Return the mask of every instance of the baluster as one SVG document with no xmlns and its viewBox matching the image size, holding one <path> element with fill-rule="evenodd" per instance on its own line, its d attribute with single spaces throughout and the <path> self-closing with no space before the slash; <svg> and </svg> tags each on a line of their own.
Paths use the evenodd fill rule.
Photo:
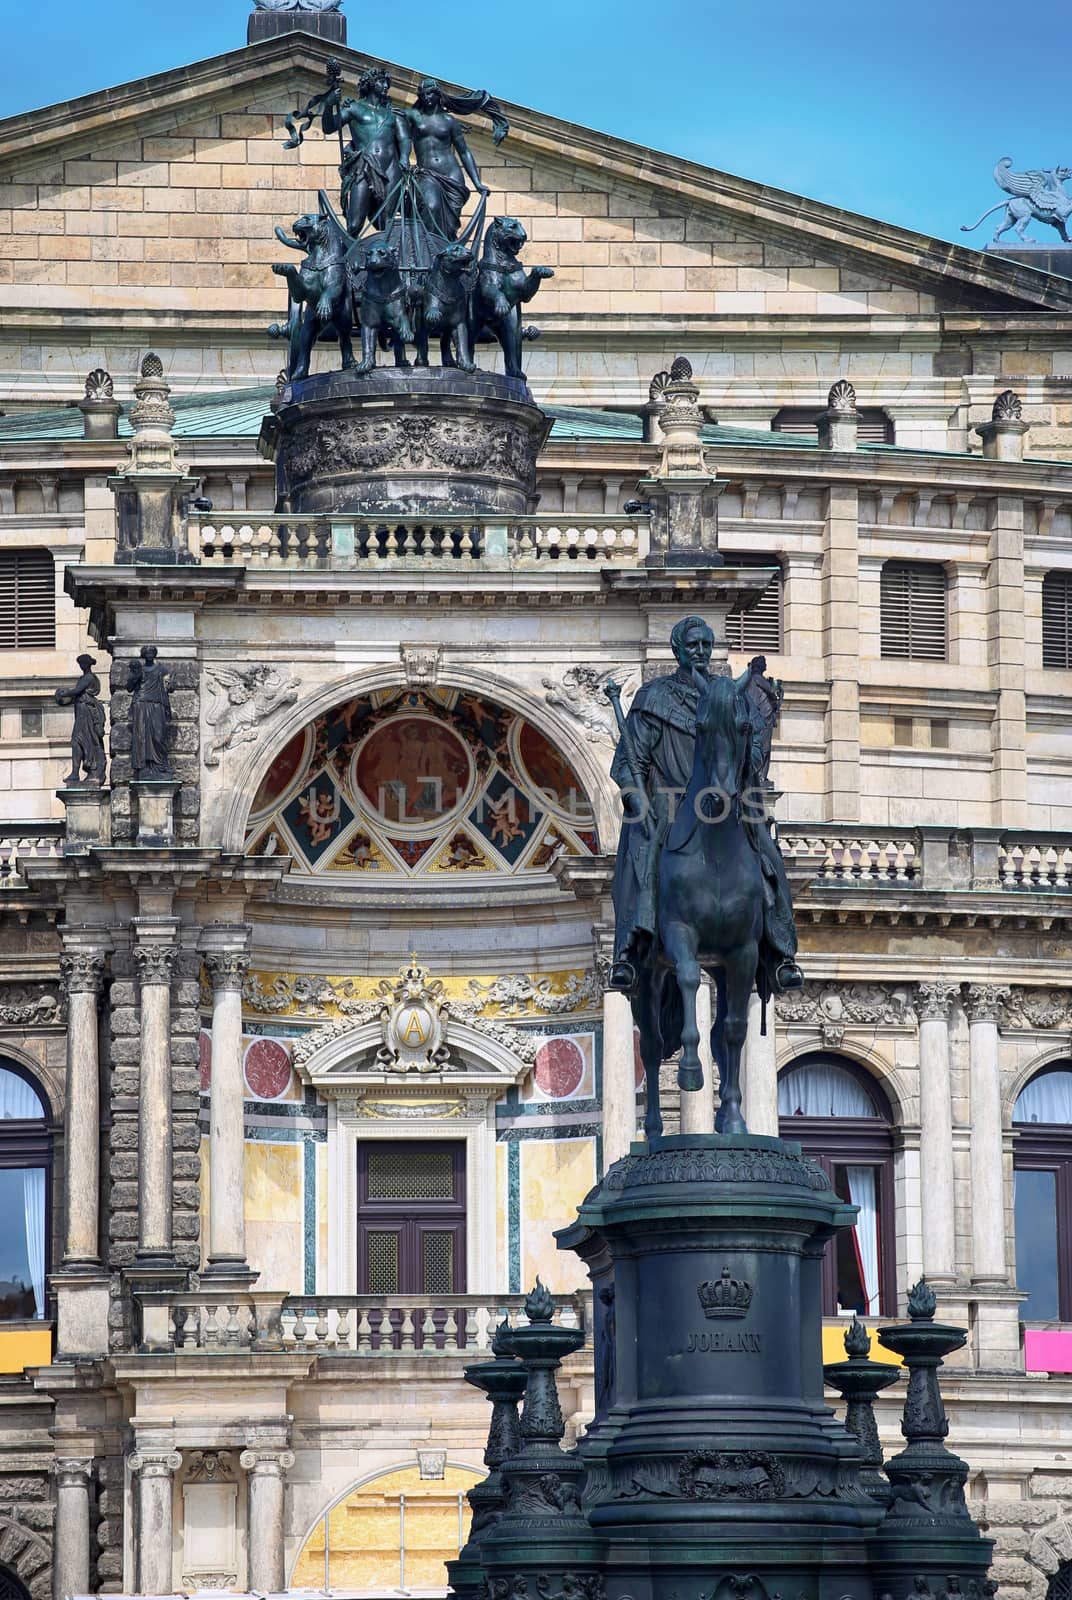
<svg viewBox="0 0 1072 1600">
<path fill-rule="evenodd" d="M 480 1338 L 480 1331 L 477 1316 L 477 1308 L 470 1303 L 465 1309 L 464 1347 L 470 1349 L 479 1344 Z"/>
<path fill-rule="evenodd" d="M 202 1313 L 201 1346 L 205 1348 L 218 1346 L 220 1340 L 220 1333 L 216 1316 L 217 1308 L 215 1304 L 209 1303 L 204 1306 Z"/>
<path fill-rule="evenodd" d="M 422 1335 L 422 1345 L 424 1349 L 434 1351 L 436 1347 L 436 1327 L 432 1309 L 430 1305 L 425 1310 L 421 1329 Z"/>
<path fill-rule="evenodd" d="M 256 1302 L 251 1300 L 247 1309 L 247 1325 L 246 1330 L 248 1346 L 252 1349 L 258 1349 L 262 1332 L 259 1320 Z"/>
<path fill-rule="evenodd" d="M 224 1342 L 229 1346 L 236 1347 L 241 1343 L 238 1316 L 238 1303 L 227 1304 L 228 1319 L 224 1335 Z"/>
<path fill-rule="evenodd" d="M 358 1312 L 357 1329 L 357 1351 L 362 1354 L 370 1353 L 372 1348 L 371 1325 L 369 1316 L 365 1308 L 360 1308 Z"/>
<path fill-rule="evenodd" d="M 304 1308 L 299 1301 L 295 1306 L 295 1320 L 293 1330 L 295 1345 L 303 1346 L 306 1342 L 307 1333 Z"/>
<path fill-rule="evenodd" d="M 400 1350 L 412 1352 L 415 1348 L 414 1318 L 411 1308 L 407 1307 L 404 1311 L 401 1326 Z"/>
<path fill-rule="evenodd" d="M 314 1332 L 315 1343 L 321 1347 L 327 1345 L 329 1333 L 328 1310 L 326 1305 L 318 1303 L 316 1310 L 317 1319 Z"/>
<path fill-rule="evenodd" d="M 188 1314 L 186 1306 L 174 1305 L 172 1309 L 172 1318 L 174 1331 L 173 1336 L 174 1345 L 177 1350 L 185 1347 L 186 1335 L 186 1326 Z"/>
<path fill-rule="evenodd" d="M 461 527 L 458 549 L 459 557 L 464 560 L 472 559 L 474 552 L 470 526 L 466 524 Z"/>
<path fill-rule="evenodd" d="M 443 1327 L 443 1341 L 442 1348 L 444 1353 L 457 1351 L 460 1347 L 458 1318 L 459 1314 L 457 1310 L 448 1307 Z"/>
<path fill-rule="evenodd" d="M 352 1349 L 349 1321 L 349 1309 L 345 1304 L 337 1308 L 336 1333 L 336 1344 L 338 1348 Z"/>
<path fill-rule="evenodd" d="M 390 1348 L 393 1341 L 393 1336 L 386 1308 L 379 1307 L 370 1312 L 370 1317 L 377 1318 L 373 1331 L 376 1343 L 374 1347 L 378 1350 Z"/>
</svg>

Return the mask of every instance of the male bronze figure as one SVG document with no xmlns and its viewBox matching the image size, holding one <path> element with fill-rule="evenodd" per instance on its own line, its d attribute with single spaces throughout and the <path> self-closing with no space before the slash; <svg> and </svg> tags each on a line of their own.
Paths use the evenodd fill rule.
<svg viewBox="0 0 1072 1600">
<path fill-rule="evenodd" d="M 356 239 L 367 223 L 380 230 L 389 222 L 397 206 L 411 149 L 409 134 L 402 117 L 389 102 L 390 78 L 383 68 L 369 68 L 358 80 L 358 99 L 342 99 L 338 78 L 334 80 L 322 107 L 322 126 L 325 134 L 349 132 L 350 144 L 344 147 L 341 169 L 343 202 L 349 234 Z"/>
<path fill-rule="evenodd" d="M 611 774 L 622 790 L 624 812 L 613 889 L 617 934 L 608 986 L 629 994 L 641 1034 L 641 1050 L 649 1080 L 648 1137 L 662 1131 L 657 1101 L 658 1064 L 682 1044 L 681 1086 L 693 1090 L 703 1083 L 695 1047 L 695 989 L 702 967 L 714 977 L 719 1001 L 713 1040 L 723 1079 L 722 1131 L 740 1131 L 739 1086 L 727 1082 L 727 1005 L 739 1012 L 755 981 L 762 997 L 802 985 L 790 892 L 781 855 L 767 820 L 764 779 L 768 752 L 753 729 L 753 708 L 742 684 L 709 675 L 714 635 L 702 618 L 688 616 L 676 625 L 670 639 L 678 670 L 641 686 L 623 723 Z M 682 993 L 663 984 L 670 970 L 675 969 Z M 731 1049 L 738 1069 L 743 1030 Z M 740 919 L 736 946 L 732 936 L 734 914 Z"/>
</svg>

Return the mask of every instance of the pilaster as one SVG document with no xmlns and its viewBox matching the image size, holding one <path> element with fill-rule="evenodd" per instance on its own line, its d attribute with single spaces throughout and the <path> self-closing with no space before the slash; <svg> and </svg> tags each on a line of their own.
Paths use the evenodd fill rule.
<svg viewBox="0 0 1072 1600">
<path fill-rule="evenodd" d="M 845 823 L 859 818 L 860 781 L 858 539 L 858 495 L 855 486 L 838 484 L 829 488 L 823 539 L 822 585 L 823 649 L 830 690 L 825 732 L 826 756 L 826 818 Z"/>
<path fill-rule="evenodd" d="M 237 1286 L 248 1287 L 256 1275 L 250 1272 L 246 1259 L 244 1225 L 244 1087 L 241 1046 L 242 1026 L 242 985 L 249 968 L 250 928 L 245 925 L 208 927 L 202 937 L 201 946 L 213 993 L 210 1106 L 210 1191 L 208 1264 L 205 1272 L 215 1279 L 234 1278 Z"/>
<path fill-rule="evenodd" d="M 949 1017 L 959 985 L 940 980 L 917 984 L 913 1003 L 919 1022 L 919 1052 L 921 1136 L 920 1143 L 923 1260 L 925 1276 L 930 1282 L 952 1284 L 955 1280 L 954 1169 L 950 1069 Z"/>
<path fill-rule="evenodd" d="M 177 954 L 178 922 L 173 918 L 145 919 L 134 919 L 136 939 L 132 950 L 140 991 L 140 1054 L 138 1138 L 139 1213 L 138 1262 L 143 1265 L 173 1265 L 172 1208 L 172 1101 L 170 981 Z"/>
</svg>

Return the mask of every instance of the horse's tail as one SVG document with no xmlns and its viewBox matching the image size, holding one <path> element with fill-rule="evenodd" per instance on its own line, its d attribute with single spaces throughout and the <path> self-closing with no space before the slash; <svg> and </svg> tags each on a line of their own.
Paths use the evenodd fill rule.
<svg viewBox="0 0 1072 1600">
<path fill-rule="evenodd" d="M 663 1059 L 668 1060 L 681 1049 L 684 1013 L 680 987 L 671 974 L 663 984 L 660 1003 L 660 1030 L 662 1038 Z"/>
</svg>

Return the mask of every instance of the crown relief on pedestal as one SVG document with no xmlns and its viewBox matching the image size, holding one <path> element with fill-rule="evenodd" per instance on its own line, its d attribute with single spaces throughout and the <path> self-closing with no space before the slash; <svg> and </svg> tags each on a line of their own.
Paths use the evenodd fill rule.
<svg viewBox="0 0 1072 1600">
<path fill-rule="evenodd" d="M 697 1288 L 697 1294 L 705 1315 L 708 1319 L 735 1318 L 744 1317 L 749 1310 L 753 1296 L 753 1286 L 746 1280 L 732 1277 L 729 1266 L 725 1265 L 719 1279 L 702 1281 Z"/>
</svg>

